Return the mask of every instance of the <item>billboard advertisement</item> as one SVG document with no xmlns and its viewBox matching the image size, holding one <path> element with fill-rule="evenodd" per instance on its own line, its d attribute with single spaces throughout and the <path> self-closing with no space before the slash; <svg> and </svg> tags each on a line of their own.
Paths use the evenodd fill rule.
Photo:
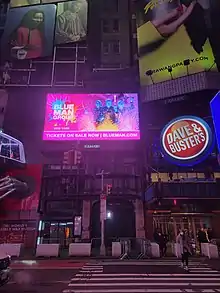
<svg viewBox="0 0 220 293">
<path fill-rule="evenodd" d="M 77 0 L 73 1 L 61 2 L 57 4 L 56 26 L 55 35 L 55 43 L 58 44 L 76 42 L 80 41 L 85 40 L 87 33 L 87 22 L 88 4 L 87 0 Z"/>
<path fill-rule="evenodd" d="M 47 94 L 45 119 L 43 136 L 43 140 L 127 140 L 136 140 L 140 139 L 138 102 L 138 95 L 133 93 L 115 94 L 56 94 Z"/>
<path fill-rule="evenodd" d="M 210 153 L 212 149 L 213 145 L 213 135 L 211 129 L 207 123 L 202 119 L 195 116 L 181 116 L 171 121 L 166 125 L 162 131 L 161 136 L 161 144 L 162 152 L 167 159 L 178 165 L 192 166 L 198 163 L 206 158 Z"/>
<path fill-rule="evenodd" d="M 6 220 L 10 220 L 10 212 L 17 211 L 18 213 L 26 211 L 37 211 L 39 202 L 41 187 L 42 165 L 35 165 L 27 164 L 25 169 L 13 169 L 7 174 L 5 174 L 17 179 L 28 184 L 28 190 L 23 194 L 17 193 L 16 191 L 7 196 L 0 200 L 1 212 L 0 219 L 1 221 Z M 15 219 L 13 215 L 13 221 Z"/>
<path fill-rule="evenodd" d="M 26 183 L 28 188 L 25 192 L 15 191 L 0 199 L 0 243 L 23 243 L 25 247 L 34 247 L 35 243 L 36 235 L 37 231 L 38 217 L 37 211 L 39 204 L 41 187 L 42 165 L 26 165 L 25 169 L 13 169 L 5 175 L 8 175 L 13 178 Z M 1 192 L 0 196 L 3 194 Z"/>
<path fill-rule="evenodd" d="M 139 55 L 139 68 L 141 85 L 149 85 L 204 71 L 217 71 L 212 48 L 210 44 L 210 40 L 207 25 L 210 6 L 210 2 L 201 0 L 196 1 L 176 0 L 167 1 L 151 0 L 137 0 L 137 32 Z"/>
<path fill-rule="evenodd" d="M 67 0 L 11 0 L 10 2 L 10 6 L 11 8 L 18 7 L 28 6 L 30 5 L 49 4 L 56 3 L 64 1 L 69 1 Z"/>
<path fill-rule="evenodd" d="M 8 59 L 12 58 L 20 60 L 42 57 L 51 55 L 53 48 L 54 31 L 55 23 L 56 9 L 56 5 L 49 4 L 47 5 L 41 5 L 22 7 L 9 10 L 6 21 L 5 28 L 1 41 L 1 45 L 4 58 Z"/>
</svg>

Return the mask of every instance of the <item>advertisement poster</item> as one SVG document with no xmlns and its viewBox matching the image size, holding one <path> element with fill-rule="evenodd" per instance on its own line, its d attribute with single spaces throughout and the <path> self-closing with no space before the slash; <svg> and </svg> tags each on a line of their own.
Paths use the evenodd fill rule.
<svg viewBox="0 0 220 293">
<path fill-rule="evenodd" d="M 5 222 L 0 223 L 0 243 L 14 243 L 12 244 L 20 243 L 24 243 L 25 247 L 31 247 L 33 246 L 35 242 L 36 232 L 37 231 L 36 226 L 36 221 L 9 221 Z"/>
<path fill-rule="evenodd" d="M 210 44 L 210 39 L 211 35 L 208 27 L 211 21 L 209 13 L 210 5 L 208 0 L 200 0 L 196 1 L 186 0 L 137 0 L 137 32 L 139 55 L 139 68 L 141 85 L 149 85 L 204 71 L 213 71 L 217 70 L 212 48 Z"/>
<path fill-rule="evenodd" d="M 41 187 L 42 165 L 26 165 L 25 169 L 17 169 L 10 171 L 9 175 L 23 182 L 26 182 L 28 186 L 28 189 L 26 193 L 21 195 L 15 192 L 1 200 L 0 201 L 1 211 L 0 220 L 10 220 L 10 212 L 17 211 L 18 213 L 24 211 L 37 211 L 39 202 Z"/>
<path fill-rule="evenodd" d="M 57 3 L 63 1 L 68 1 L 66 0 L 11 0 L 10 2 L 10 6 L 11 8 L 18 7 L 33 5 L 40 4 L 50 4 Z"/>
<path fill-rule="evenodd" d="M 198 117 L 192 116 L 183 116 L 175 119 L 168 123 L 163 130 L 161 134 L 161 146 L 164 156 L 178 165 L 182 165 L 191 166 L 205 159 L 210 153 L 212 149 L 213 145 L 213 135 L 211 129 L 207 123 L 202 119 Z"/>
<path fill-rule="evenodd" d="M 87 34 L 87 22 L 88 4 L 87 0 L 73 0 L 75 1 L 62 2 L 58 3 L 57 8 L 56 24 L 55 37 L 55 43 L 58 44 L 64 43 L 77 42 L 85 39 Z"/>
<path fill-rule="evenodd" d="M 140 138 L 139 123 L 138 100 L 138 95 L 133 93 L 126 93 L 122 94 L 48 94 L 47 97 L 45 119 L 43 138 L 45 140 L 136 140 Z"/>
<path fill-rule="evenodd" d="M 52 54 L 53 46 L 54 33 L 56 10 L 56 5 L 50 4 L 46 5 L 42 5 L 30 6 L 18 8 L 10 9 L 8 13 L 6 21 L 5 28 L 1 41 L 1 46 L 3 54 L 3 58 L 12 58 L 20 60 L 48 56 Z"/>
<path fill-rule="evenodd" d="M 11 8 L 18 7 L 33 5 L 38 4 L 38 5 L 42 3 L 39 3 L 42 1 L 40 0 L 11 0 L 10 2 L 10 6 Z"/>
</svg>

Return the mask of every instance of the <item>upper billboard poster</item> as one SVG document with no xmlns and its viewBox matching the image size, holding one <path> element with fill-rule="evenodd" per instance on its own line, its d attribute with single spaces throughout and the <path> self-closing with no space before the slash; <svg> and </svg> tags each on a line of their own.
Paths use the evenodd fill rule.
<svg viewBox="0 0 220 293">
<path fill-rule="evenodd" d="M 10 6 L 11 8 L 27 6 L 37 5 L 44 4 L 55 4 L 59 2 L 65 1 L 69 1 L 67 0 L 11 0 L 10 2 Z M 87 0 L 83 0 L 81 1 L 85 1 Z"/>
<path fill-rule="evenodd" d="M 47 97 L 43 140 L 126 140 L 140 140 L 138 101 L 138 95 L 133 93 L 125 93 L 123 94 L 48 94 Z"/>
<path fill-rule="evenodd" d="M 216 70 L 215 60 L 209 40 L 206 17 L 209 6 L 209 1 L 197 0 L 199 1 L 183 0 L 137 0 L 137 31 L 139 54 L 139 68 L 141 85 L 149 85 L 204 71 Z"/>
<path fill-rule="evenodd" d="M 53 49 L 53 45 L 54 31 L 56 11 L 56 5 L 49 4 L 47 5 L 39 5 L 23 7 L 12 9 L 9 10 L 6 21 L 5 29 L 2 37 L 1 42 L 2 55 L 5 60 L 10 60 L 11 58 L 21 60 L 28 59 L 32 59 L 42 57 L 51 56 Z"/>
<path fill-rule="evenodd" d="M 68 43 L 81 41 L 86 39 L 87 31 L 87 20 L 88 8 L 88 4 L 87 0 L 73 0 L 75 1 L 62 2 L 57 4 L 56 28 L 55 33 L 55 43 L 58 44 Z"/>
</svg>

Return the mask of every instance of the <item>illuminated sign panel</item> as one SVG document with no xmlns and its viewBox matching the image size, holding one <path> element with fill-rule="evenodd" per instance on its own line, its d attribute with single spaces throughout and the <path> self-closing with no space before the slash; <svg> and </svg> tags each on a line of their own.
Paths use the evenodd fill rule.
<svg viewBox="0 0 220 293">
<path fill-rule="evenodd" d="M 124 93 L 122 94 L 48 94 L 47 98 L 44 129 L 43 140 L 126 140 L 140 140 L 140 138 L 138 104 L 138 95 L 133 93 Z"/>
<path fill-rule="evenodd" d="M 175 163 L 179 165 L 184 165 L 188 166 L 193 165 L 204 159 L 210 152 L 211 148 L 213 144 L 213 137 L 212 132 L 208 124 L 203 120 L 197 117 L 193 116 L 183 116 L 175 119 L 168 123 L 163 130 L 161 136 L 161 144 L 162 150 L 165 156 L 166 157 Z"/>
</svg>

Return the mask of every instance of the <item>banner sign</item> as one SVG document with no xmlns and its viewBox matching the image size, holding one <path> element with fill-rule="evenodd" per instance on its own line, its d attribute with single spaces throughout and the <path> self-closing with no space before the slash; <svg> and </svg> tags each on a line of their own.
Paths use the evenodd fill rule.
<svg viewBox="0 0 220 293">
<path fill-rule="evenodd" d="M 213 137 L 212 132 L 209 126 L 205 121 L 200 118 L 193 116 L 182 116 L 173 120 L 166 125 L 161 134 L 161 146 L 163 154 L 174 163 L 178 165 L 192 166 L 204 159 L 211 152 L 211 148 L 213 145 Z"/>
<path fill-rule="evenodd" d="M 141 85 L 149 85 L 208 70 L 216 70 L 216 65 L 215 60 L 207 31 L 205 19 L 207 14 L 209 16 L 210 5 L 209 1 L 164 0 L 136 0 L 138 50 L 139 50 L 139 68 Z"/>
</svg>

